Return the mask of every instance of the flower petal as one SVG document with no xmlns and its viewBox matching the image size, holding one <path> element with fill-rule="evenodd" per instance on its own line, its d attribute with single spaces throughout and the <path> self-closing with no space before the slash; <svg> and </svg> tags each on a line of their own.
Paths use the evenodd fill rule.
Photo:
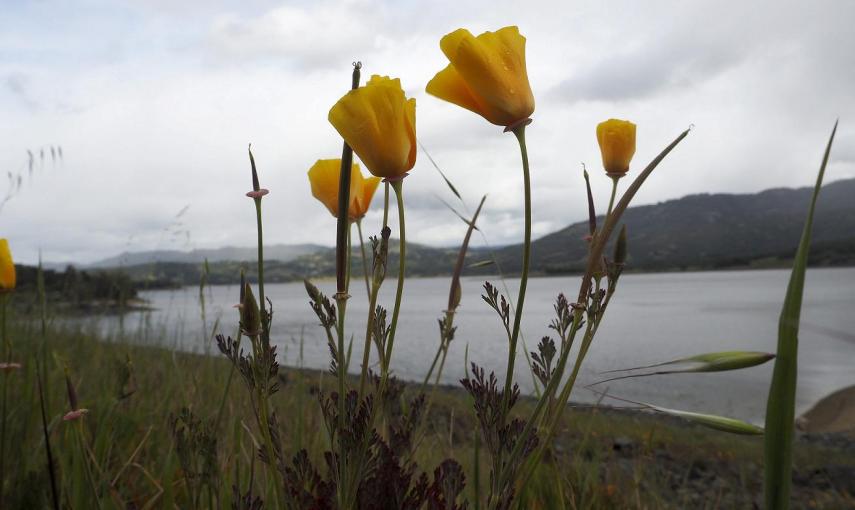
<svg viewBox="0 0 855 510">
<path fill-rule="evenodd" d="M 414 99 L 407 100 L 400 85 L 400 80 L 374 75 L 365 86 L 349 92 L 332 107 L 329 114 L 329 120 L 364 163 L 372 174 L 379 177 L 398 177 L 410 170 L 415 162 L 415 104 Z"/>
<path fill-rule="evenodd" d="M 367 212 L 370 207 L 371 202 L 378 186 L 381 180 L 379 177 L 374 177 L 362 178 L 360 174 L 362 181 L 361 190 L 357 197 L 357 199 L 352 205 L 352 209 L 350 216 L 355 219 L 363 217 Z"/>
<path fill-rule="evenodd" d="M 435 75 L 433 79 L 429 81 L 426 87 L 426 92 L 445 101 L 449 102 L 469 110 L 480 115 L 484 116 L 484 110 L 463 79 L 453 65 L 449 64 L 447 67 Z"/>
<path fill-rule="evenodd" d="M 0 291 L 5 290 L 13 290 L 16 286 L 16 271 L 7 239 L 0 239 Z"/>
<path fill-rule="evenodd" d="M 534 112 L 534 99 L 527 76 L 525 56 L 525 39 L 514 25 L 494 32 L 486 32 L 474 37 L 465 29 L 460 29 L 445 36 L 440 42 L 441 49 L 449 59 L 450 66 L 436 75 L 428 86 L 428 92 L 443 99 L 478 113 L 496 125 L 509 126 L 528 118 Z"/>
<path fill-rule="evenodd" d="M 318 161 L 307 171 L 313 196 L 323 203 L 334 217 L 338 217 L 338 201 L 341 164 L 341 159 L 327 159 Z M 351 168 L 350 206 L 356 201 L 361 191 L 362 177 L 358 164 L 354 163 Z"/>
</svg>

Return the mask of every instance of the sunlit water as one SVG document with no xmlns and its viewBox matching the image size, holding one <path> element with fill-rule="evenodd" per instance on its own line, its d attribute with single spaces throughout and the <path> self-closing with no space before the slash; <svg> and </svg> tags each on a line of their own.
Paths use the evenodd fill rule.
<svg viewBox="0 0 855 510">
<path fill-rule="evenodd" d="M 594 401 L 598 397 L 583 386 L 605 378 L 601 372 L 659 362 L 700 353 L 727 350 L 754 350 L 775 352 L 777 323 L 789 273 L 782 270 L 748 271 L 624 275 L 579 377 L 572 399 L 578 401 Z M 807 277 L 800 341 L 797 411 L 802 413 L 821 398 L 838 389 L 855 384 L 855 268 L 810 270 Z M 607 384 L 610 395 L 676 408 L 728 415 L 759 423 L 763 420 L 772 362 L 763 366 L 725 373 L 670 375 L 629 379 Z M 447 303 L 449 278 L 407 279 L 392 368 L 403 379 L 422 380 L 439 344 L 437 319 Z M 504 330 L 495 312 L 480 299 L 483 277 L 463 279 L 463 300 L 456 318 L 457 331 L 441 381 L 454 385 L 464 375 L 465 353 L 468 344 L 468 359 L 504 377 L 508 348 Z M 142 294 L 156 310 L 127 314 L 122 320 L 123 331 L 144 340 L 191 351 L 209 351 L 218 356 L 217 348 L 204 340 L 197 287 L 178 290 L 146 292 Z M 325 336 L 309 306 L 302 283 L 266 285 L 266 291 L 274 306 L 273 336 L 285 364 L 325 369 L 330 362 Z M 529 280 L 523 325 L 524 341 L 531 351 L 542 336 L 552 333 L 547 326 L 553 316 L 553 302 L 559 291 L 574 297 L 578 289 L 579 277 L 544 277 Z M 208 332 L 218 322 L 220 331 L 232 332 L 237 322 L 237 286 L 218 286 L 206 291 Z M 347 310 L 347 330 L 354 338 L 352 371 L 359 369 L 367 310 L 364 282 L 354 278 Z M 514 373 L 524 393 L 532 390 L 532 379 L 520 348 Z M 396 281 L 387 279 L 379 302 L 390 308 Z M 120 326 L 117 317 L 100 318 L 98 327 L 105 332 L 115 332 Z M 318 286 L 331 296 L 334 292 L 334 281 L 323 281 Z M 507 280 L 510 295 L 515 297 L 518 280 Z M 489 278 L 502 289 L 499 278 Z"/>
</svg>

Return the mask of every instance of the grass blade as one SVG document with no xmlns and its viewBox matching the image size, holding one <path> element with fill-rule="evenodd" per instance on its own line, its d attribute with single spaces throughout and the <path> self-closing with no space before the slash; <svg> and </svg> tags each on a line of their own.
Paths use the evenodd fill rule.
<svg viewBox="0 0 855 510">
<path fill-rule="evenodd" d="M 45 403 L 44 388 L 43 390 L 42 379 L 43 375 L 41 369 L 37 365 L 37 384 L 39 396 L 40 409 L 41 415 L 40 414 L 43 435 L 45 443 L 45 449 L 47 466 L 51 488 L 52 506 L 55 510 L 59 510 L 60 507 L 55 467 L 51 445 Z"/>
<path fill-rule="evenodd" d="M 425 147 L 419 139 L 418 144 L 422 152 L 425 154 L 432 165 L 437 171 L 443 179 L 448 187 L 457 198 L 462 201 L 462 198 L 459 192 L 439 167 Z"/>
<path fill-rule="evenodd" d="M 777 353 L 766 409 L 766 434 L 764 447 L 765 463 L 765 509 L 780 510 L 789 508 L 792 470 L 792 446 L 794 430 L 795 398 L 797 381 L 798 333 L 806 270 L 815 208 L 837 127 L 836 121 L 828 141 L 819 171 L 796 255 L 779 322 Z"/>
<path fill-rule="evenodd" d="M 698 355 L 650 365 L 610 371 L 603 373 L 611 373 L 624 372 L 661 367 L 674 367 L 663 370 L 619 376 L 600 381 L 595 384 L 630 378 L 681 373 L 691 373 L 714 372 L 743 369 L 759 365 L 773 359 L 776 355 L 764 352 L 742 351 L 725 351 Z"/>
</svg>

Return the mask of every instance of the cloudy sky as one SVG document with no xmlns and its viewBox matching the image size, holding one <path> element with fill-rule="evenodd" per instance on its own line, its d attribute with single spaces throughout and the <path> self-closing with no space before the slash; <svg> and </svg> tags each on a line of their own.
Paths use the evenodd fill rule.
<svg viewBox="0 0 855 510">
<path fill-rule="evenodd" d="M 482 194 L 489 194 L 481 227 L 492 245 L 521 239 L 521 175 L 516 141 L 476 115 L 426 95 L 424 85 L 447 63 L 437 44 L 443 34 L 464 26 L 476 34 L 515 23 L 527 38 L 528 73 L 538 105 L 527 133 L 532 164 L 535 234 L 543 234 L 583 218 L 585 209 L 581 162 L 594 171 L 601 167 L 593 128 L 608 117 L 629 118 L 638 124 L 638 148 L 633 166 L 640 168 L 690 123 L 696 126 L 686 141 L 661 165 L 636 200 L 646 204 L 700 192 L 752 192 L 772 187 L 810 185 L 833 121 L 840 116 L 841 128 L 827 179 L 855 178 L 855 38 L 851 31 L 855 2 L 654 2 L 384 1 L 380 0 L 271 2 L 259 0 L 43 1 L 3 0 L 0 21 L 0 172 L 22 177 L 20 189 L 0 179 L 0 193 L 8 198 L 0 211 L 0 236 L 9 238 L 17 261 L 34 262 L 40 249 L 45 260 L 89 262 L 125 251 L 202 248 L 254 244 L 254 211 L 244 193 L 250 185 L 246 146 L 252 141 L 263 185 L 272 191 L 264 201 L 268 243 L 334 243 L 334 220 L 310 195 L 305 171 L 318 158 L 339 157 L 341 141 L 327 120 L 327 111 L 349 86 L 351 61 L 362 60 L 365 73 L 399 76 L 408 95 L 417 99 L 417 129 L 420 140 L 473 207 Z M 458 244 L 465 227 L 438 199 L 453 199 L 423 152 L 406 184 L 410 240 L 437 245 Z M 607 198 L 608 180 L 597 171 L 594 185 L 602 209 Z M 368 214 L 368 231 L 377 231 L 379 210 Z M 52 161 L 49 146 L 62 146 L 63 158 Z M 30 177 L 28 149 L 35 154 Z"/>
</svg>

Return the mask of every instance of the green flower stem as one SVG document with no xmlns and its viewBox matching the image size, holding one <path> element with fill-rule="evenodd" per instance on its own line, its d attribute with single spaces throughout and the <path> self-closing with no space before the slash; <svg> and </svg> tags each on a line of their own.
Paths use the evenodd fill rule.
<svg viewBox="0 0 855 510">
<path fill-rule="evenodd" d="M 618 182 L 621 177 L 613 176 L 611 178 L 613 182 L 611 194 L 606 216 L 606 220 L 611 215 L 613 208 Z"/>
<path fill-rule="evenodd" d="M 429 369 L 424 378 L 420 389 L 419 393 L 424 393 L 426 387 L 430 380 L 434 370 L 435 370 L 441 356 L 444 358 L 443 354 L 445 346 L 445 338 L 443 337 L 434 357 Z"/>
<path fill-rule="evenodd" d="M 525 224 L 523 252 L 523 264 L 516 307 L 514 322 L 510 341 L 506 380 L 505 382 L 501 414 L 503 422 L 508 411 L 516 354 L 516 349 L 520 331 L 530 263 L 531 245 L 531 190 L 529 164 L 525 139 L 525 122 L 512 130 L 519 143 L 522 161 L 524 184 L 525 216 L 524 220 Z"/>
<path fill-rule="evenodd" d="M 582 345 L 575 362 L 573 370 L 570 376 L 557 400 L 553 416 L 544 415 L 547 431 L 539 440 L 540 444 L 528 459 L 522 475 L 519 479 L 518 487 L 524 487 L 529 481 L 547 448 L 554 433 L 576 380 L 583 361 L 596 331 L 595 327 L 589 322 L 587 326 Z M 574 324 L 577 317 L 581 318 L 581 311 L 574 316 Z M 557 388 L 557 383 L 553 386 L 550 380 L 550 386 L 553 391 Z M 554 377 L 555 381 L 559 381 L 561 377 Z M 527 430 L 531 421 L 525 425 Z M 519 437 L 525 437 L 526 431 Z M 566 363 L 566 358 L 562 361 Z"/>
<path fill-rule="evenodd" d="M 559 385 L 563 373 L 577 332 L 582 319 L 582 311 L 577 311 L 574 315 L 570 337 L 561 344 L 566 346 L 566 348 L 562 348 L 561 357 L 553 375 L 544 390 L 529 418 L 526 421 L 523 431 L 518 437 L 522 438 L 527 437 L 536 422 L 548 403 L 550 402 Z M 524 441 L 517 441 L 509 457 L 510 462 L 508 462 L 500 477 L 500 483 L 504 483 L 510 475 L 510 468 L 512 461 L 521 455 Z"/>
<path fill-rule="evenodd" d="M 387 180 L 384 184 L 384 198 L 383 221 L 383 227 L 388 227 L 388 216 L 390 192 L 389 193 L 390 185 Z"/>
<path fill-rule="evenodd" d="M 262 327 L 267 328 L 265 319 L 266 315 L 266 305 L 264 289 L 263 238 L 262 219 L 261 202 L 261 198 L 254 198 L 256 212 L 257 226 L 257 251 L 259 302 L 262 318 Z"/>
<path fill-rule="evenodd" d="M 216 417 L 214 430 L 219 432 L 219 429 L 227 399 L 234 374 L 236 370 L 236 365 L 232 363 L 221 400 L 218 409 L 217 417 Z M 237 349 L 239 353 L 242 337 L 242 335 L 239 327 L 238 329 L 237 338 Z"/>
<path fill-rule="evenodd" d="M 370 352 L 372 333 L 373 329 L 374 311 L 377 301 L 379 289 L 379 284 L 375 284 L 369 294 L 369 306 L 368 319 L 366 327 L 365 345 L 364 346 L 360 380 L 359 393 L 360 398 L 365 395 L 368 369 L 370 358 Z"/>
<path fill-rule="evenodd" d="M 363 234 L 361 226 L 362 218 L 359 218 L 356 222 L 360 245 L 361 255 L 362 260 L 365 283 L 366 287 L 367 295 L 370 299 L 371 292 L 369 280 L 368 266 L 365 246 L 364 241 Z"/>
<path fill-rule="evenodd" d="M 257 223 L 258 280 L 259 302 L 262 329 L 261 336 L 262 340 L 270 343 L 269 318 L 266 306 L 264 287 L 263 228 L 261 202 L 261 197 L 254 198 Z M 272 439 L 269 428 L 269 419 L 270 415 L 267 384 L 264 389 L 259 388 L 258 398 L 261 423 L 259 423 L 270 463 L 267 467 L 271 470 L 271 474 L 275 473 L 274 463 L 275 457 Z M 277 481 L 275 485 L 276 507 L 283 501 L 280 485 Z M 259 338 L 255 337 L 251 339 L 257 347 Z M 266 374 L 259 374 L 263 380 L 267 381 Z M 260 353 L 256 352 L 256 357 Z"/>
<path fill-rule="evenodd" d="M 81 456 L 88 482 L 92 491 L 96 508 L 100 509 L 101 507 L 98 491 L 96 486 L 87 455 L 85 444 L 83 425 L 83 421 L 82 418 L 78 418 L 77 422 L 76 433 Z"/>
<path fill-rule="evenodd" d="M 337 349 L 338 418 L 339 431 L 343 431 L 345 427 L 345 409 L 347 360 L 345 354 L 345 320 L 348 297 L 348 292 L 350 273 L 350 234 L 349 223 L 346 218 L 339 218 L 339 226 L 343 222 L 348 226 L 345 236 L 345 247 L 341 245 L 341 238 L 337 239 L 337 252 L 343 254 L 337 260 L 337 291 L 335 295 L 337 318 L 336 325 Z M 339 433 L 339 468 L 337 472 L 339 479 L 337 494 L 339 502 L 339 508 L 347 508 L 346 504 L 348 491 L 344 481 L 346 477 L 348 460 L 345 455 L 344 439 Z"/>
<path fill-rule="evenodd" d="M 338 416 L 338 426 L 340 431 L 345 430 L 345 401 L 346 381 L 344 329 L 344 320 L 347 302 L 347 291 L 337 291 L 335 298 L 338 315 L 336 326 L 337 346 Z M 339 431 L 339 465 L 336 472 L 339 479 L 337 494 L 339 508 L 347 508 L 346 502 L 348 498 L 345 480 L 348 469 L 343 435 Z M 349 265 L 349 257 L 345 260 Z"/>
<path fill-rule="evenodd" d="M 385 362 L 385 366 L 383 370 L 383 377 L 384 381 L 388 379 L 389 368 L 391 364 L 391 358 L 399 315 L 405 277 L 406 259 L 406 251 L 405 228 L 404 206 L 402 190 L 402 180 L 396 180 L 391 183 L 391 187 L 394 188 L 396 194 L 399 223 L 400 236 L 399 243 L 399 267 L 397 285 L 395 300 L 386 348 Z"/>
<path fill-rule="evenodd" d="M 378 297 L 379 289 L 383 281 L 373 277 L 371 290 L 369 293 L 369 298 L 368 315 L 366 323 L 366 327 L 365 344 L 363 354 L 363 361 L 361 369 L 360 384 L 360 389 L 359 394 L 361 398 L 365 394 L 371 343 L 375 314 L 375 310 Z M 383 228 L 385 229 L 388 225 L 389 195 L 389 182 L 384 182 Z M 378 355 L 382 355 L 378 346 Z"/>
</svg>

